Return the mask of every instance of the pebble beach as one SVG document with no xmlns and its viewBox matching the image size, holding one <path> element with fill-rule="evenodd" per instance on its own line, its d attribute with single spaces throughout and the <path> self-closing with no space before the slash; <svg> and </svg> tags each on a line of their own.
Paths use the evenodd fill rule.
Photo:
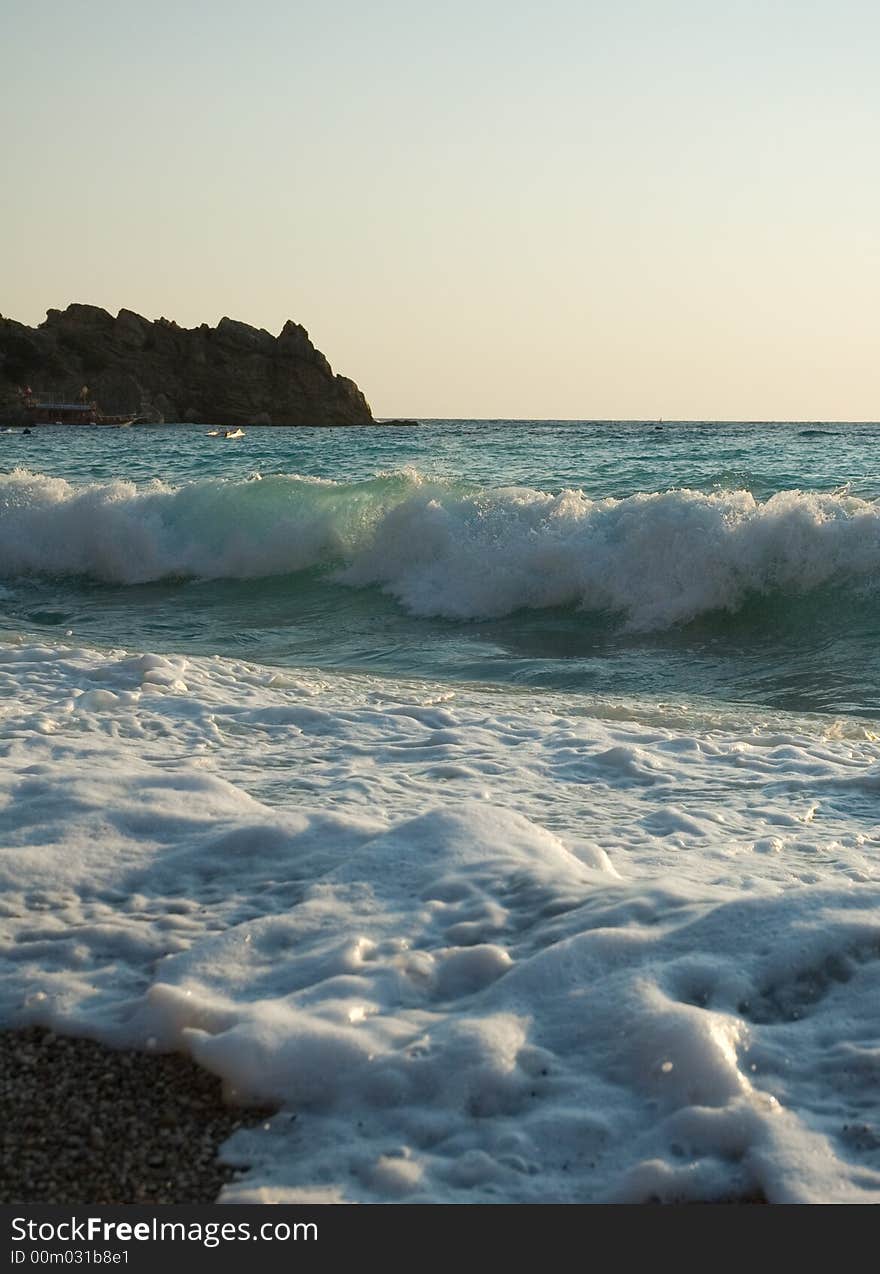
<svg viewBox="0 0 880 1274">
<path fill-rule="evenodd" d="M 190 1204 L 215 1202 L 224 1184 L 234 1178 L 237 1168 L 217 1157 L 221 1144 L 242 1126 L 258 1126 L 273 1111 L 236 1108 L 224 1103 L 220 1081 L 182 1055 L 107 1048 L 94 1040 L 62 1036 L 39 1028 L 0 1031 L 0 1109 L 4 1153 L 0 1159 L 0 1203 L 95 1204 Z"/>
</svg>

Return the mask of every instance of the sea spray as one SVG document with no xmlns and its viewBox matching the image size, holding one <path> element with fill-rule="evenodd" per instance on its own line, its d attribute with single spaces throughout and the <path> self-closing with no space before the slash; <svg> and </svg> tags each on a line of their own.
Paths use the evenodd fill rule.
<svg viewBox="0 0 880 1274">
<path fill-rule="evenodd" d="M 9 579 L 24 575 L 83 576 L 126 585 L 175 578 L 254 579 L 322 568 L 338 583 L 381 586 L 413 614 L 467 620 L 500 617 L 519 610 L 574 606 L 590 612 L 619 612 L 633 629 L 662 629 L 714 610 L 737 610 L 751 594 L 803 594 L 822 586 L 854 585 L 872 591 L 880 569 L 880 509 L 875 502 L 846 494 L 781 491 L 761 502 L 747 491 L 704 492 L 684 489 L 597 500 L 574 488 L 552 493 L 524 487 L 482 488 L 448 480 L 426 478 L 411 470 L 351 483 L 276 474 L 259 482 L 207 479 L 176 486 L 156 482 L 139 487 L 129 482 L 80 485 L 20 470 L 0 478 L 0 574 Z"/>
</svg>

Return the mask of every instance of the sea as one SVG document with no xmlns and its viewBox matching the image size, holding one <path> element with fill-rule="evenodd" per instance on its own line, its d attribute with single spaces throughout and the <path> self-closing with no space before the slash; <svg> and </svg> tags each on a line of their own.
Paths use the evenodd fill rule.
<svg viewBox="0 0 880 1274">
<path fill-rule="evenodd" d="M 440 421 L 345 429 L 247 428 L 243 438 L 209 437 L 208 426 L 4 430 L 0 446 L 0 1018 L 147 1050 L 181 1049 L 223 1080 L 228 1101 L 277 1107 L 277 1114 L 225 1142 L 222 1157 L 238 1169 L 221 1202 L 880 1203 L 880 425 L 863 422 Z"/>
</svg>

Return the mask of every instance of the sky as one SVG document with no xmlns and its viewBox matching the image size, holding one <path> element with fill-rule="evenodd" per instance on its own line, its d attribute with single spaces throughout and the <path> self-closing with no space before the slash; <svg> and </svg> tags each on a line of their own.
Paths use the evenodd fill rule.
<svg viewBox="0 0 880 1274">
<path fill-rule="evenodd" d="M 4 0 L 0 61 L 0 313 L 31 325 L 74 300 L 195 325 L 228 315 L 277 333 L 288 317 L 302 323 L 336 370 L 357 380 L 378 417 L 856 420 L 880 418 L 880 363 L 876 349 L 880 292 L 879 7 L 874 0 L 466 0 L 249 0 L 39 0 Z"/>
</svg>

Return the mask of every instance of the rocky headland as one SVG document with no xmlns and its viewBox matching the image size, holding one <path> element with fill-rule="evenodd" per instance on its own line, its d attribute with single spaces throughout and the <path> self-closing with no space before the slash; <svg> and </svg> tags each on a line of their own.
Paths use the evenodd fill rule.
<svg viewBox="0 0 880 1274">
<path fill-rule="evenodd" d="M 23 418 L 22 391 L 28 385 L 36 397 L 75 400 L 85 386 L 104 412 L 130 413 L 153 423 L 208 423 L 231 426 L 256 425 L 334 426 L 374 424 L 370 407 L 355 382 L 334 372 L 324 355 L 313 346 L 304 327 L 288 320 L 278 336 L 224 316 L 214 329 L 206 324 L 189 330 L 166 318 L 151 321 L 123 308 L 115 318 L 101 307 L 73 303 L 64 310 L 49 309 L 45 322 L 34 328 L 0 316 L 0 412 L 4 421 Z"/>
</svg>

